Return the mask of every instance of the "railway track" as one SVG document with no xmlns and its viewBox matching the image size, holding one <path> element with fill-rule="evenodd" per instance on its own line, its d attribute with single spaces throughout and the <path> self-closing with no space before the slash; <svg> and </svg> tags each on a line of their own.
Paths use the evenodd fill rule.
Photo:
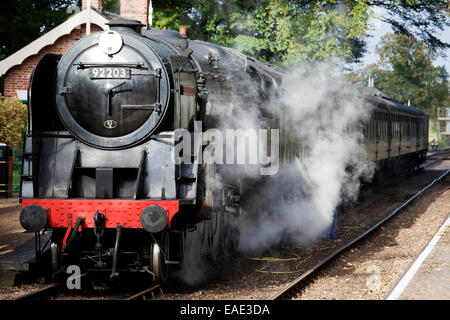
<svg viewBox="0 0 450 320">
<path fill-rule="evenodd" d="M 62 283 L 51 283 L 26 294 L 20 296 L 15 298 L 14 300 L 38 300 L 51 299 L 55 300 L 60 299 L 66 297 L 70 297 L 70 292 L 69 294 L 65 291 Z M 126 293 L 111 296 L 112 299 L 117 300 L 125 300 L 129 301 L 134 300 L 144 300 L 153 299 L 158 296 L 162 295 L 162 290 L 161 285 L 158 284 L 132 294 Z M 87 274 L 83 274 L 82 277 L 88 276 Z M 107 293 L 106 296 L 108 298 Z"/>
<path fill-rule="evenodd" d="M 365 238 L 398 213 L 407 207 L 416 199 L 438 182 L 441 181 L 450 174 L 450 169 L 434 180 L 421 190 L 411 197 L 385 217 L 369 229 L 356 238 L 334 251 L 312 267 L 295 279 L 286 285 L 280 290 L 270 297 L 270 300 L 280 300 L 288 297 L 294 290 L 299 289 L 306 280 L 308 280 L 311 276 L 325 265 L 335 259 L 341 254 Z"/>
<path fill-rule="evenodd" d="M 295 291 L 303 287 L 310 278 L 320 269 L 362 240 L 366 238 L 398 213 L 407 207 L 425 192 L 437 183 L 450 175 L 450 169 L 443 174 L 436 178 L 425 187 L 404 201 L 394 210 L 363 233 L 335 250 L 306 270 L 298 277 L 288 283 L 280 290 L 266 297 L 272 300 L 286 299 Z M 158 284 L 137 292 L 129 292 L 112 295 L 106 292 L 104 296 L 90 297 L 94 299 L 139 300 L 159 298 L 163 295 L 162 289 Z M 72 293 L 68 293 L 64 289 L 62 285 L 56 284 L 51 284 L 15 299 L 20 300 L 47 299 L 58 299 L 71 298 Z M 435 159 L 430 159 L 431 161 L 423 166 L 424 169 L 432 166 L 436 163 L 444 160 L 448 160 L 448 154 L 443 157 L 439 157 L 440 153 Z M 86 297 L 80 297 L 83 299 Z"/>
<path fill-rule="evenodd" d="M 159 284 L 139 292 L 125 299 L 126 300 L 139 300 L 141 299 L 145 301 L 150 294 L 153 299 L 158 293 L 161 294 L 162 292 L 162 290 Z"/>
<path fill-rule="evenodd" d="M 49 295 L 57 291 L 61 288 L 61 284 L 57 283 L 52 283 L 47 285 L 46 285 L 29 293 L 20 296 L 15 298 L 14 300 L 35 300 L 44 298 Z"/>
</svg>

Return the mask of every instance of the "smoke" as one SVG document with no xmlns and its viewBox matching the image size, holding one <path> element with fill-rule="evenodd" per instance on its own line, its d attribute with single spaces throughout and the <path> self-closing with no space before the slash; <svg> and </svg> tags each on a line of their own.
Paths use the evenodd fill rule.
<svg viewBox="0 0 450 320">
<path fill-rule="evenodd" d="M 204 243 L 204 238 L 201 236 L 205 233 L 207 225 L 206 222 L 201 222 L 197 224 L 197 230 L 187 233 L 184 244 L 184 256 L 182 268 L 175 273 L 175 276 L 182 280 L 186 284 L 191 286 L 196 285 L 205 280 L 207 274 L 210 269 L 208 265 L 203 262 L 202 254 Z"/>
<path fill-rule="evenodd" d="M 336 208 L 344 201 L 352 201 L 357 199 L 361 181 L 370 179 L 374 172 L 374 164 L 364 161 L 365 154 L 363 128 L 370 115 L 371 109 L 356 89 L 350 88 L 335 80 L 335 64 L 324 64 L 309 66 L 299 65 L 284 75 L 280 87 L 275 90 L 277 94 L 270 98 L 270 111 L 279 114 L 282 118 L 280 134 L 280 158 L 293 150 L 297 150 L 297 155 L 287 162 L 282 160 L 277 173 L 270 176 L 261 176 L 258 165 L 220 165 L 219 175 L 209 184 L 219 187 L 224 184 L 240 185 L 243 197 L 240 222 L 241 230 L 239 250 L 245 252 L 259 252 L 284 240 L 307 246 L 319 238 L 330 225 Z M 221 117 L 218 127 L 224 132 L 229 128 L 255 129 L 267 128 L 267 113 L 263 112 L 261 106 L 249 104 L 249 99 L 243 99 L 242 88 L 246 88 L 247 96 L 260 95 L 252 78 L 236 80 L 231 101 L 233 105 L 232 116 Z M 180 275 L 190 284 L 201 282 L 209 271 L 209 267 L 201 262 L 201 249 L 205 244 L 206 237 L 199 232 L 196 237 L 187 237 L 186 245 L 189 249 L 185 257 L 185 265 Z M 211 220 L 206 220 L 197 225 L 199 231 L 203 231 Z M 206 232 L 215 233 L 219 231 L 213 228 Z M 286 136 L 291 143 L 286 145 Z M 210 96 L 211 100 L 221 97 Z M 229 150 L 225 149 L 224 156 Z"/>
<path fill-rule="evenodd" d="M 281 148 L 293 149 L 298 147 L 299 153 L 291 162 L 282 164 L 276 175 L 264 178 L 251 185 L 244 191 L 246 198 L 243 204 L 242 223 L 243 229 L 241 235 L 240 248 L 245 251 L 262 249 L 278 243 L 287 238 L 301 245 L 307 245 L 319 238 L 332 222 L 334 211 L 340 203 L 357 199 L 361 180 L 370 180 L 374 171 L 374 164 L 362 161 L 365 155 L 363 127 L 370 114 L 370 108 L 356 90 L 348 87 L 335 80 L 335 65 L 325 63 L 314 66 L 297 66 L 283 77 L 279 95 L 272 102 L 272 108 L 282 108 L 281 114 L 289 125 L 287 132 L 281 134 L 281 139 L 287 135 L 299 144 L 283 145 L 284 141 L 280 140 Z M 259 110 L 251 111 L 244 105 L 235 104 L 242 109 L 240 117 L 234 117 L 231 122 L 223 123 L 224 126 L 245 127 L 253 126 L 258 129 L 263 122 Z M 227 175 L 234 181 L 242 181 L 241 185 L 249 185 L 247 179 L 250 175 L 244 165 L 227 171 Z"/>
</svg>

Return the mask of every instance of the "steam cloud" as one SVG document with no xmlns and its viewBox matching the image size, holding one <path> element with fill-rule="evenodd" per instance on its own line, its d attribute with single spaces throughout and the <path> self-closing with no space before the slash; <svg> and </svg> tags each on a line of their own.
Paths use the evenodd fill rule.
<svg viewBox="0 0 450 320">
<path fill-rule="evenodd" d="M 363 142 L 363 126 L 370 116 L 370 108 L 356 90 L 333 80 L 334 68 L 329 64 L 321 64 L 314 67 L 298 66 L 284 76 L 280 89 L 282 93 L 272 102 L 273 108 L 283 108 L 284 119 L 289 119 L 291 126 L 288 131 L 290 138 L 300 142 L 300 156 L 290 163 L 281 166 L 278 174 L 267 178 L 249 188 L 244 207 L 240 246 L 242 250 L 258 250 L 278 243 L 284 238 L 302 245 L 307 245 L 321 236 L 332 222 L 334 210 L 344 200 L 353 200 L 357 198 L 361 180 L 370 180 L 374 171 L 374 165 L 363 161 L 365 153 Z M 257 129 L 261 124 L 260 113 L 246 109 L 244 117 L 233 118 L 232 126 L 248 127 L 252 125 Z M 235 182 L 248 176 L 245 167 L 241 166 L 239 170 L 227 173 Z M 245 105 L 237 105 L 245 110 Z"/>
<path fill-rule="evenodd" d="M 332 222 L 334 209 L 345 200 L 355 200 L 358 195 L 361 180 L 370 180 L 376 167 L 371 163 L 360 161 L 365 155 L 362 129 L 370 114 L 370 107 L 364 101 L 359 92 L 332 79 L 336 68 L 329 63 L 315 66 L 297 66 L 283 77 L 281 86 L 277 89 L 280 94 L 272 99 L 271 108 L 282 108 L 283 119 L 288 119 L 291 125 L 288 131 L 291 140 L 300 142 L 300 155 L 290 162 L 281 164 L 278 173 L 272 176 L 260 177 L 258 167 L 239 165 L 221 166 L 221 176 L 214 182 L 215 186 L 229 182 L 240 185 L 245 196 L 241 217 L 240 250 L 246 252 L 257 252 L 288 239 L 300 245 L 308 245 L 319 238 Z M 246 105 L 238 95 L 233 95 L 232 100 L 233 106 L 233 116 L 223 118 L 220 126 L 223 131 L 230 128 L 256 129 L 265 128 L 267 124 L 259 108 Z M 184 279 L 192 285 L 199 282 L 207 271 L 207 267 L 202 264 L 199 251 L 203 243 L 196 239 L 185 242 L 190 248 L 182 273 Z M 240 82 L 236 84 L 249 90 L 256 90 L 254 83 L 249 79 L 248 83 Z M 198 225 L 200 231 L 204 227 L 203 222 Z"/>
</svg>

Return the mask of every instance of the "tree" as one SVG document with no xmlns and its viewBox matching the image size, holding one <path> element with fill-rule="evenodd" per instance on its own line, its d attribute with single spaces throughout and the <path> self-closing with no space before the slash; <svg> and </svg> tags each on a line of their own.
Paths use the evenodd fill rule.
<svg viewBox="0 0 450 320">
<path fill-rule="evenodd" d="M 409 99 L 412 105 L 431 115 L 434 119 L 436 116 L 437 107 L 442 107 L 448 105 L 449 99 L 448 79 L 449 75 L 443 66 L 434 67 L 433 63 L 437 57 L 435 50 L 428 45 L 414 37 L 398 33 L 385 35 L 377 47 L 377 52 L 380 56 L 379 62 L 368 66 L 363 70 L 359 72 L 351 74 L 348 79 L 361 85 L 366 84 L 368 77 L 372 77 L 376 87 L 398 101 L 406 103 Z"/>
<path fill-rule="evenodd" d="M 300 60 L 324 60 L 331 56 L 341 56 L 356 63 L 365 52 L 366 35 L 369 28 L 368 22 L 374 7 L 386 8 L 388 15 L 383 19 L 392 25 L 395 30 L 401 33 L 416 36 L 439 52 L 450 46 L 437 38 L 438 31 L 449 25 L 448 12 L 447 0 L 256 0 L 252 1 L 238 0 L 153 0 L 154 28 L 177 30 L 180 26 L 188 27 L 189 37 L 237 48 L 264 61 L 280 64 L 287 64 Z M 1 0 L 0 5 L 0 60 L 13 53 L 64 21 L 71 14 L 66 9 L 72 5 L 81 5 L 81 0 Z M 104 0 L 104 10 L 117 12 L 119 0 Z"/>
<path fill-rule="evenodd" d="M 287 64 L 301 60 L 324 60 L 332 56 L 341 56 L 356 63 L 365 52 L 365 38 L 369 27 L 368 22 L 373 12 L 372 8 L 379 7 L 385 8 L 389 14 L 383 19 L 400 32 L 406 34 L 416 34 L 429 45 L 438 50 L 447 48 L 449 45 L 436 38 L 436 30 L 441 30 L 449 24 L 446 14 L 447 2 L 443 0 L 424 1 L 414 0 L 387 0 L 383 1 L 367 0 L 256 0 L 252 1 L 234 0 L 223 1 L 219 0 L 206 1 L 202 0 L 170 0 L 166 1 L 152 1 L 154 10 L 154 27 L 162 29 L 177 29 L 181 26 L 188 27 L 189 38 L 210 41 L 219 44 L 237 48 L 264 61 L 281 64 Z"/>
<path fill-rule="evenodd" d="M 77 0 L 2 0 L 0 3 L 0 60 L 10 55 L 55 27 L 66 20 L 71 13 L 67 11 L 68 7 L 79 4 Z"/>
<path fill-rule="evenodd" d="M 103 10 L 117 14 L 120 14 L 120 0 L 104 0 L 103 3 Z"/>
<path fill-rule="evenodd" d="M 326 1 L 258 0 L 254 1 L 232 0 L 224 2 L 219 0 L 205 1 L 200 0 L 182 1 L 171 0 L 162 2 L 153 1 L 154 15 L 154 27 L 164 29 L 176 29 L 181 26 L 188 27 L 190 38 L 209 41 L 226 46 L 235 47 L 266 62 L 285 64 L 301 59 L 316 60 L 322 60 L 331 55 L 338 55 L 358 59 L 363 54 L 363 37 L 366 30 L 365 25 L 368 18 L 367 4 L 363 1 L 351 1 L 346 5 L 342 5 L 335 1 Z"/>
<path fill-rule="evenodd" d="M 21 143 L 22 139 L 22 132 L 26 129 L 27 107 L 24 103 L 23 105 L 16 97 L 9 99 L 5 98 L 0 95 L 0 142 L 8 144 L 12 146 L 17 146 Z"/>
<path fill-rule="evenodd" d="M 390 24 L 393 28 L 394 32 L 412 36 L 413 35 L 420 39 L 426 45 L 441 53 L 446 49 L 449 48 L 449 44 L 440 40 L 437 36 L 445 27 L 450 25 L 448 17 L 450 10 L 450 3 L 446 0 L 392 0 L 388 1 L 384 0 L 371 0 L 368 5 L 384 8 L 389 14 L 381 20 Z"/>
</svg>

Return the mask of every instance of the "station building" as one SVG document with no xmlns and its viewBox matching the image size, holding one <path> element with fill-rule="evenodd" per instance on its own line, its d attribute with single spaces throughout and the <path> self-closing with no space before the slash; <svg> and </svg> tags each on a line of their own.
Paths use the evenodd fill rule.
<svg viewBox="0 0 450 320">
<path fill-rule="evenodd" d="M 443 138 L 443 140 L 448 144 L 446 145 L 450 145 L 450 108 L 446 107 L 448 108 L 438 108 L 437 111 L 437 130 L 438 138 Z"/>
<path fill-rule="evenodd" d="M 4 96 L 8 98 L 17 97 L 23 102 L 27 102 L 27 91 L 30 77 L 33 70 L 42 56 L 47 53 L 59 54 L 62 55 L 78 40 L 89 34 L 110 29 L 105 24 L 112 20 L 123 18 L 137 20 L 146 25 L 148 20 L 148 0 L 120 0 L 120 15 L 108 12 L 103 10 L 103 0 L 82 0 L 82 8 L 70 8 L 75 13 L 67 19 L 67 20 L 50 31 L 3 60 L 0 61 L 0 77 L 4 76 Z"/>
</svg>

